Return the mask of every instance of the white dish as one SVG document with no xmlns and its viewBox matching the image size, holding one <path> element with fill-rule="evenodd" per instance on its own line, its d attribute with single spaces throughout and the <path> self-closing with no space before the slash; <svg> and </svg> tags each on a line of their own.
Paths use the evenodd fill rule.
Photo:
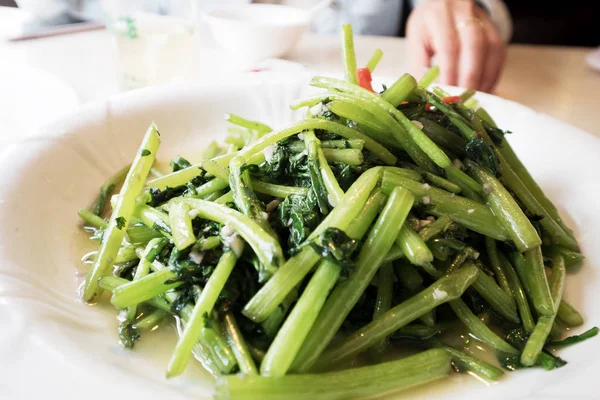
<svg viewBox="0 0 600 400">
<path fill-rule="evenodd" d="M 74 90 L 54 76 L 43 70 L 23 65 L 0 65 L 0 119 L 2 126 L 2 131 L 0 135 L 0 146 L 14 140 L 18 140 L 34 133 L 36 129 L 58 118 L 74 111 L 79 104 L 79 100 Z"/>
<path fill-rule="evenodd" d="M 295 45 L 308 27 L 310 20 L 309 11 L 289 6 L 270 4 L 249 4 L 219 8 L 210 12 L 206 16 L 206 20 L 217 43 L 237 62 L 252 63 L 268 58 L 285 56 Z"/>
<path fill-rule="evenodd" d="M 161 132 L 162 145 L 157 157 L 167 161 L 177 153 L 195 160 L 196 150 L 225 131 L 224 113 L 231 112 L 266 122 L 277 128 L 301 116 L 290 111 L 287 104 L 310 91 L 305 80 L 270 80 L 266 75 L 193 84 L 178 84 L 129 92 L 102 103 L 90 106 L 46 128 L 40 136 L 9 145 L 0 154 L 1 183 L 0 202 L 0 322 L 0 398 L 22 399 L 46 396 L 63 399 L 79 398 L 210 399 L 212 378 L 193 362 L 182 377 L 168 381 L 164 377 L 166 365 L 176 341 L 174 331 L 166 327 L 150 333 L 132 351 L 122 350 L 117 342 L 115 312 L 111 307 L 82 305 L 76 295 L 79 260 L 86 251 L 87 236 L 79 231 L 77 209 L 89 205 L 100 186 L 109 175 L 131 160 L 148 125 L 155 120 Z M 600 310 L 595 305 L 600 284 L 600 248 L 595 244 L 600 232 L 600 208 L 595 200 L 600 193 L 600 182 L 595 174 L 600 167 L 600 141 L 587 133 L 517 104 L 490 95 L 478 94 L 478 99 L 503 128 L 514 132 L 508 138 L 534 176 L 562 211 L 565 218 L 575 230 L 587 259 L 579 274 L 568 276 L 565 297 L 583 313 L 587 323 L 576 334 L 600 322 Z M 561 351 L 560 355 L 570 364 L 553 372 L 536 369 L 508 373 L 499 383 L 488 386 L 464 375 L 404 394 L 404 398 L 474 399 L 563 398 L 592 398 L 596 395 L 595 379 L 599 368 L 600 340 L 592 339 Z"/>
</svg>

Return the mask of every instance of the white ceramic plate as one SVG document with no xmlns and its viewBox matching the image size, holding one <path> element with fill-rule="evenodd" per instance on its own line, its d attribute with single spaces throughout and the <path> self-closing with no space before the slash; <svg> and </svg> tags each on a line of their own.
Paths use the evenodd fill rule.
<svg viewBox="0 0 600 400">
<path fill-rule="evenodd" d="M 0 66 L 0 120 L 2 124 L 2 132 L 0 132 L 0 146 L 12 141 L 19 140 L 24 137 L 34 134 L 37 129 L 53 121 L 58 117 L 67 115 L 77 109 L 79 101 L 75 91 L 68 85 L 46 71 L 25 65 L 4 64 Z"/>
<path fill-rule="evenodd" d="M 166 161 L 176 154 L 195 159 L 201 146 L 225 133 L 224 113 L 231 112 L 266 122 L 276 128 L 296 117 L 288 108 L 289 102 L 308 92 L 304 79 L 291 81 L 270 80 L 263 75 L 219 82 L 173 85 L 130 92 L 100 104 L 87 107 L 45 129 L 40 135 L 0 149 L 0 337 L 0 398 L 23 399 L 50 395 L 59 399 L 82 398 L 90 399 L 121 398 L 165 399 L 211 398 L 211 378 L 194 362 L 182 377 L 169 381 L 164 378 L 165 368 L 175 341 L 174 329 L 165 328 L 145 335 L 132 352 L 121 349 L 118 342 L 114 309 L 100 305 L 92 307 L 79 303 L 76 293 L 81 257 L 90 246 L 86 235 L 80 232 L 76 209 L 88 206 L 107 177 L 131 160 L 148 125 L 154 120 L 163 134 L 159 158 Z M 569 275 L 565 295 L 585 316 L 587 324 L 576 332 L 600 323 L 600 311 L 595 305 L 599 288 L 600 250 L 595 241 L 600 234 L 600 208 L 596 200 L 600 192 L 599 169 L 600 141 L 589 134 L 514 103 L 481 93 L 478 98 L 502 127 L 515 132 L 508 138 L 534 176 L 562 211 L 565 219 L 574 227 L 587 260 L 578 275 Z M 500 383 L 487 386 L 467 376 L 458 376 L 425 389 L 404 394 L 406 398 L 480 399 L 483 394 L 488 398 L 594 398 L 600 340 L 594 339 L 561 351 L 560 355 L 569 362 L 568 366 L 550 372 L 538 369 L 508 373 Z"/>
</svg>

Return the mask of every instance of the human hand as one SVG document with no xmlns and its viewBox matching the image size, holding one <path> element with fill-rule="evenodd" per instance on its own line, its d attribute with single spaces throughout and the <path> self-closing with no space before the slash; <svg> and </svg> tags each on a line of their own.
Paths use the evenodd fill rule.
<svg viewBox="0 0 600 400">
<path fill-rule="evenodd" d="M 416 77 L 422 76 L 423 69 L 430 66 L 431 57 L 435 55 L 440 69 L 440 83 L 459 86 L 492 93 L 498 83 L 506 56 L 506 47 L 489 15 L 471 0 L 424 0 L 415 7 L 408 19 L 406 36 L 408 44 L 411 70 Z"/>
</svg>

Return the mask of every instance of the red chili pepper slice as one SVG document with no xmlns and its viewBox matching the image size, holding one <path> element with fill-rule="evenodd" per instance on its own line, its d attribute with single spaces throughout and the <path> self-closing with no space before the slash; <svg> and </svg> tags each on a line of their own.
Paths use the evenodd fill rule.
<svg viewBox="0 0 600 400">
<path fill-rule="evenodd" d="M 449 104 L 453 104 L 457 103 L 461 101 L 461 97 L 459 96 L 448 96 L 441 99 L 444 103 Z"/>
<path fill-rule="evenodd" d="M 367 68 L 358 68 L 357 71 L 357 78 L 359 86 L 371 91 L 374 91 L 372 87 L 372 78 L 370 70 Z"/>
</svg>

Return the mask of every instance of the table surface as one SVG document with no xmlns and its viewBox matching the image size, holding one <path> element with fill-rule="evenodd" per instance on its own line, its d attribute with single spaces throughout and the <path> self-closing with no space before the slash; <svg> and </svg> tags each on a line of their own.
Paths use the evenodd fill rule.
<svg viewBox="0 0 600 400">
<path fill-rule="evenodd" d="M 585 57 L 593 50 L 589 48 L 580 48 L 545 46 L 510 45 L 505 69 L 496 95 L 522 104 L 575 126 L 600 137 L 600 115 L 597 111 L 600 91 L 600 73 L 593 70 L 585 63 Z M 116 52 L 114 43 L 109 33 L 103 30 L 10 43 L 0 38 L 0 60 L 7 60 L 11 64 L 39 68 L 53 75 L 71 87 L 77 94 L 80 104 L 101 101 L 122 91 L 118 84 L 116 69 Z M 318 36 L 307 32 L 286 59 L 301 64 L 314 73 L 340 73 L 340 46 L 338 36 Z M 408 54 L 405 40 L 401 38 L 356 36 L 355 47 L 359 63 L 366 62 L 375 48 L 383 49 L 384 56 L 376 72 L 386 76 L 398 76 L 406 71 Z M 205 32 L 200 34 L 200 56 L 223 71 L 226 60 L 210 36 Z"/>
</svg>

